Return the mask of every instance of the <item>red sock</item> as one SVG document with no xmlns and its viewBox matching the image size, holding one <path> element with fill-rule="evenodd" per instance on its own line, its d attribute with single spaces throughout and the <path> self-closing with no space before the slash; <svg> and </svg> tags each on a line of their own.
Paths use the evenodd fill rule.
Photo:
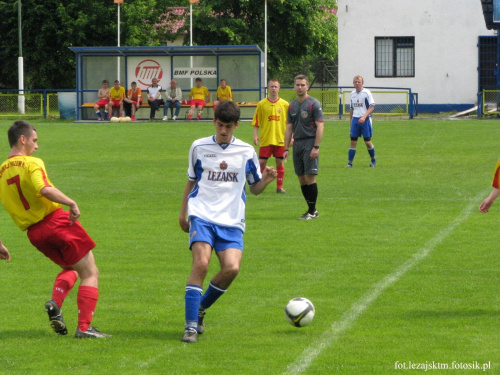
<svg viewBox="0 0 500 375">
<path fill-rule="evenodd" d="M 75 271 L 71 270 L 64 269 L 58 274 L 54 283 L 52 298 L 56 303 L 60 307 L 61 307 L 65 299 L 69 293 L 72 289 L 78 277 Z"/>
<path fill-rule="evenodd" d="M 281 189 L 283 185 L 283 181 L 285 172 L 285 167 L 283 166 L 279 166 L 281 167 L 277 167 L 277 189 Z"/>
<path fill-rule="evenodd" d="M 94 287 L 86 286 L 80 286 L 78 292 L 77 302 L 78 308 L 78 327 L 82 332 L 86 332 L 91 323 L 94 313 L 98 298 L 98 289 Z"/>
</svg>

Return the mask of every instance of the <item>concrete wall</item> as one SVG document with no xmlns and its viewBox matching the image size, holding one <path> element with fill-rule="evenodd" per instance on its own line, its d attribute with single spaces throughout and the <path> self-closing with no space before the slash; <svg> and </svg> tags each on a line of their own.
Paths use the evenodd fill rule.
<svg viewBox="0 0 500 375">
<path fill-rule="evenodd" d="M 495 35 L 495 32 L 486 28 L 480 1 L 473 0 L 338 0 L 338 46 L 339 86 L 352 86 L 352 78 L 359 73 L 365 80 L 365 86 L 408 87 L 419 94 L 419 104 L 425 107 L 442 110 L 461 109 L 474 105 L 477 101 L 478 73 L 478 35 Z M 415 77 L 403 78 L 375 78 L 375 37 L 415 37 Z"/>
</svg>

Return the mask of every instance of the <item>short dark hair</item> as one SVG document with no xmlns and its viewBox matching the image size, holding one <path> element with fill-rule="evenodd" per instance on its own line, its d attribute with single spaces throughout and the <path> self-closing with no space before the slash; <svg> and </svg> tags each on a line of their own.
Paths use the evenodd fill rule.
<svg viewBox="0 0 500 375">
<path fill-rule="evenodd" d="M 109 85 L 109 81 L 105 79 L 105 80 L 102 81 L 102 83 L 108 83 Z"/>
<path fill-rule="evenodd" d="M 232 101 L 222 101 L 216 108 L 214 112 L 214 116 L 215 120 L 219 120 L 225 123 L 230 123 L 232 122 L 237 123 L 240 118 L 240 109 L 237 104 Z"/>
<path fill-rule="evenodd" d="M 8 131 L 8 137 L 10 148 L 16 145 L 22 134 L 28 139 L 32 134 L 32 132 L 36 130 L 33 125 L 26 121 L 22 120 L 19 120 L 14 122 L 11 126 Z"/>
<path fill-rule="evenodd" d="M 133 82 L 132 80 L 131 85 L 137 85 L 137 84 L 134 80 Z"/>
<path fill-rule="evenodd" d="M 202 81 L 202 79 L 198 77 L 198 78 L 195 79 L 196 82 L 200 81 L 201 83 Z"/>
<path fill-rule="evenodd" d="M 300 75 L 295 76 L 294 81 L 294 85 L 297 79 L 302 80 L 306 80 L 306 84 L 309 84 L 309 81 L 307 76 L 302 74 L 298 74 Z"/>
</svg>

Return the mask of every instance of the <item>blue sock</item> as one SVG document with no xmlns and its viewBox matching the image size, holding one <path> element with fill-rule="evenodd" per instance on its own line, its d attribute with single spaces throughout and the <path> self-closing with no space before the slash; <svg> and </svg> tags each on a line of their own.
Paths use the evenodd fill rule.
<svg viewBox="0 0 500 375">
<path fill-rule="evenodd" d="M 97 116 L 100 118 L 102 117 L 100 110 L 96 112 Z"/>
<path fill-rule="evenodd" d="M 212 304 L 216 302 L 219 297 L 227 291 L 216 286 L 211 282 L 210 281 L 209 287 L 201 298 L 200 307 L 202 309 L 208 309 Z"/>
<path fill-rule="evenodd" d="M 356 153 L 356 149 L 350 148 L 348 152 L 348 163 L 351 164 L 352 164 Z"/>
<path fill-rule="evenodd" d="M 372 161 L 375 161 L 375 148 L 373 147 L 370 149 L 368 149 L 368 152 L 370 156 Z"/>
<path fill-rule="evenodd" d="M 185 315 L 186 323 L 185 328 L 197 328 L 198 317 L 198 313 L 202 291 L 202 289 L 200 286 L 188 284 L 185 291 Z"/>
</svg>

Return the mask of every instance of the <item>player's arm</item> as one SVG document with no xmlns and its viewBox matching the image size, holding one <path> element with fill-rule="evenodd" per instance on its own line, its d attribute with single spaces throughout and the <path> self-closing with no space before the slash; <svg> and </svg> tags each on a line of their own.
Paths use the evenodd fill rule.
<svg viewBox="0 0 500 375">
<path fill-rule="evenodd" d="M 124 97 L 124 101 L 128 103 L 132 103 L 133 99 L 132 101 L 132 94 L 133 96 L 132 90 L 129 90 L 127 93 L 127 95 L 125 99 Z"/>
<path fill-rule="evenodd" d="M 80 216 L 80 211 L 75 201 L 68 197 L 58 189 L 52 186 L 46 186 L 41 189 L 40 193 L 46 198 L 54 202 L 59 203 L 65 205 L 69 207 L 69 212 L 70 214 L 69 219 L 72 223 L 76 221 Z"/>
<path fill-rule="evenodd" d="M 188 180 L 186 184 L 185 190 L 183 196 L 182 204 L 181 209 L 179 216 L 179 223 L 182 230 L 187 233 L 189 232 L 189 225 L 187 217 L 188 205 L 188 197 L 190 193 L 194 187 L 197 181 L 193 180 Z"/>
<path fill-rule="evenodd" d="M 258 122 L 260 110 L 259 109 L 259 105 L 258 105 L 254 113 L 254 114 L 251 125 L 253 126 L 253 140 L 255 145 L 258 145 L 260 141 L 260 139 L 258 135 L 259 125 L 259 120 Z"/>
<path fill-rule="evenodd" d="M 157 99 L 161 99 L 161 90 L 162 92 L 161 88 L 160 88 L 157 93 L 154 99 L 157 100 Z"/>
<path fill-rule="evenodd" d="M 374 110 L 375 106 L 374 105 L 370 105 L 367 110 L 366 112 L 359 120 L 360 123 L 364 123 L 364 122 L 370 115 Z"/>
<path fill-rule="evenodd" d="M 321 141 L 323 136 L 324 128 L 324 122 L 322 121 L 316 121 L 316 135 L 315 139 L 314 146 L 320 146 Z M 310 158 L 313 159 L 317 159 L 319 155 L 319 148 L 313 147 L 310 154 Z"/>
<path fill-rule="evenodd" d="M 8 263 L 9 261 L 10 263 L 11 258 L 10 254 L 8 250 L 2 242 L 0 239 L 0 259 L 6 259 Z"/>
<path fill-rule="evenodd" d="M 253 125 L 253 140 L 255 145 L 258 145 L 260 141 L 259 135 L 258 134 L 258 130 L 259 126 L 257 125 Z"/>
<path fill-rule="evenodd" d="M 293 132 L 292 127 L 292 123 L 288 123 L 286 124 L 285 135 L 285 150 L 283 155 L 283 159 L 288 160 L 289 152 L 289 147 L 291 147 L 292 135 Z"/>
<path fill-rule="evenodd" d="M 250 190 L 252 194 L 257 195 L 264 191 L 267 185 L 274 180 L 277 176 L 277 172 L 274 168 L 270 166 L 266 166 L 263 172 L 262 173 L 262 179 L 256 183 L 250 186 Z"/>
<path fill-rule="evenodd" d="M 479 207 L 479 211 L 483 213 L 487 213 L 497 197 L 500 195 L 500 189 L 494 188 L 493 189 L 489 196 L 483 201 Z"/>
<path fill-rule="evenodd" d="M 350 111 L 350 123 L 352 123 L 353 113 L 353 109 L 351 106 Z"/>
</svg>

